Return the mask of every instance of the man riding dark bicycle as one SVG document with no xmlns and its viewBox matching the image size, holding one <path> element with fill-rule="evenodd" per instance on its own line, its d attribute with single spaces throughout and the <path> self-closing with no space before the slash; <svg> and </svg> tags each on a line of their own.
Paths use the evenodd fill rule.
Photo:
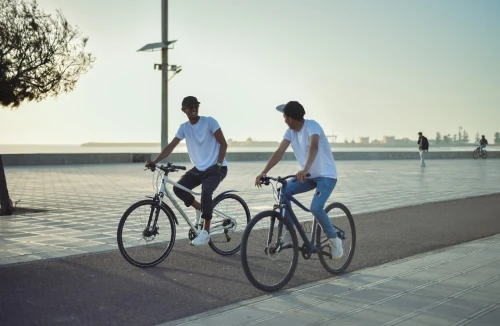
<svg viewBox="0 0 500 326">
<path fill-rule="evenodd" d="M 287 148 L 291 143 L 295 155 L 302 168 L 296 174 L 296 178 L 288 183 L 284 190 L 282 201 L 291 210 L 290 196 L 316 189 L 310 208 L 311 212 L 320 224 L 328 239 L 331 249 L 332 259 L 340 259 L 343 254 L 342 240 L 337 235 L 332 223 L 324 209 L 325 204 L 337 183 L 337 172 L 332 152 L 324 131 L 316 121 L 304 119 L 305 111 L 302 105 L 296 101 L 291 101 L 284 105 L 280 105 L 276 109 L 283 114 L 284 121 L 289 128 L 285 133 L 284 138 L 279 147 L 270 159 L 264 169 L 255 179 L 255 185 L 261 187 L 260 181 L 281 159 Z M 291 236 L 287 231 L 282 239 L 283 247 L 291 243 Z M 287 211 L 285 217 L 290 218 Z M 307 173 L 310 177 L 306 178 Z"/>
<path fill-rule="evenodd" d="M 482 135 L 482 139 L 481 137 L 479 144 L 480 143 L 479 147 L 477 148 L 481 151 L 487 146 L 488 142 L 487 140 L 486 140 L 484 135 Z"/>
</svg>

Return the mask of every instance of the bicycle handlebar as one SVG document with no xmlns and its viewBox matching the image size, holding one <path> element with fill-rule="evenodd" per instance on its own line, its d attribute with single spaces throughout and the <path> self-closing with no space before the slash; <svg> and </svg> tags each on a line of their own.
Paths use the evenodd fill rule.
<svg viewBox="0 0 500 326">
<path fill-rule="evenodd" d="M 181 166 L 173 165 L 175 164 L 169 162 L 167 165 L 155 165 L 151 167 L 148 168 L 153 172 L 157 169 L 159 169 L 167 173 L 168 172 L 175 172 L 179 170 L 186 170 L 186 168 L 185 166 Z"/>
<path fill-rule="evenodd" d="M 278 178 L 272 177 L 268 177 L 270 176 L 263 177 L 260 179 L 260 183 L 268 186 L 271 180 L 274 181 L 281 183 L 282 183 L 288 179 L 296 176 L 294 173 L 293 175 L 289 175 L 284 177 L 276 177 Z M 306 177 L 310 177 L 311 176 L 309 172 L 308 174 L 307 172 Z"/>
</svg>

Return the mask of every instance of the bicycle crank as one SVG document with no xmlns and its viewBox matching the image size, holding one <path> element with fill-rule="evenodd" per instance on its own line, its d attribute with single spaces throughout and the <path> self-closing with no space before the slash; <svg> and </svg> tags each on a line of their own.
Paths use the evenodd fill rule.
<svg viewBox="0 0 500 326">
<path fill-rule="evenodd" d="M 301 253 L 302 253 L 302 257 L 306 260 L 310 259 L 310 258 L 312 254 L 308 249 L 305 243 L 304 243 L 300 249 Z"/>
</svg>

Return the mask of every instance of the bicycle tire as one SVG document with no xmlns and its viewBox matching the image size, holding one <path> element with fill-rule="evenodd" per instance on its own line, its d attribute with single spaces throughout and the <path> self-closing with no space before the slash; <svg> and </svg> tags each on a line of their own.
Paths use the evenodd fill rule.
<svg viewBox="0 0 500 326">
<path fill-rule="evenodd" d="M 329 273 L 336 274 L 342 273 L 349 267 L 354 255 L 356 244 L 356 232 L 354 220 L 351 213 L 345 205 L 335 202 L 328 205 L 325 209 L 335 227 L 338 236 L 342 236 L 342 232 L 343 230 L 345 239 L 342 241 L 344 250 L 344 255 L 338 260 L 330 259 L 330 255 L 324 249 L 319 251 L 318 256 L 319 260 L 322 265 Z M 326 235 L 322 235 L 322 230 L 319 223 L 317 228 L 316 245 L 318 246 L 323 245 L 327 242 Z M 339 215 L 334 212 L 335 208 L 340 210 Z M 348 247 L 349 251 L 346 256 L 346 248 Z M 347 227 L 349 227 L 350 232 L 349 233 Z"/>
<path fill-rule="evenodd" d="M 481 157 L 484 159 L 488 158 L 487 157 L 487 151 L 485 150 L 483 150 L 482 154 L 481 152 Z"/>
<path fill-rule="evenodd" d="M 130 206 L 125 212 L 120 220 L 117 231 L 117 241 L 120 252 L 125 259 L 134 266 L 141 267 L 151 267 L 156 265 L 163 261 L 170 253 L 175 242 L 176 233 L 175 218 L 170 214 L 166 208 L 162 206 L 158 207 L 156 201 L 152 200 L 142 200 Z M 156 212 L 160 208 L 158 219 L 159 232 L 148 236 L 144 234 L 150 215 Z M 147 218 L 139 217 L 138 219 L 132 218 L 140 215 L 143 208 Z M 162 235 L 161 240 L 158 236 Z M 161 241 L 156 242 L 157 238 Z M 132 229 L 129 229 L 129 224 Z"/>
<path fill-rule="evenodd" d="M 279 290 L 289 282 L 295 272 L 298 262 L 298 242 L 295 230 L 287 220 L 282 220 L 278 212 L 274 211 L 265 211 L 258 214 L 251 219 L 243 234 L 241 245 L 241 254 L 242 266 L 245 274 L 249 281 L 257 288 L 267 292 L 271 292 Z M 277 252 L 277 239 L 279 223 L 281 221 L 287 227 L 292 239 L 292 247 L 282 249 Z M 268 239 L 271 226 L 273 227 L 273 237 L 269 243 Z M 291 260 L 290 263 L 285 262 L 281 264 L 281 260 Z"/>
<path fill-rule="evenodd" d="M 473 158 L 476 159 L 477 159 L 479 155 L 479 151 L 478 150 L 474 150 L 473 153 Z"/>
<path fill-rule="evenodd" d="M 233 254 L 240 251 L 242 234 L 250 219 L 250 211 L 245 201 L 238 195 L 232 193 L 228 193 L 215 198 L 213 206 L 224 213 L 234 218 L 236 223 L 231 228 L 225 229 L 219 233 L 214 233 L 211 231 L 211 238 L 209 245 L 214 252 L 224 256 Z M 212 219 L 211 226 L 215 225 L 216 213 Z M 219 222 L 223 223 L 226 222 L 225 220 Z M 230 204 L 234 204 L 230 208 Z"/>
</svg>

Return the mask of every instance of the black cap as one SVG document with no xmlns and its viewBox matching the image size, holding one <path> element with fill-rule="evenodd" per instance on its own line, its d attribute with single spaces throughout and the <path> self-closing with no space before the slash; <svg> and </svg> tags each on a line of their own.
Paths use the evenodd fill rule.
<svg viewBox="0 0 500 326">
<path fill-rule="evenodd" d="M 283 107 L 283 111 L 282 112 L 289 117 L 295 120 L 302 121 L 305 114 L 305 111 L 303 107 L 299 102 L 295 101 L 290 101 Z"/>
<path fill-rule="evenodd" d="M 196 104 L 200 104 L 196 97 L 192 96 L 188 96 L 184 98 L 182 102 L 182 107 L 189 107 Z"/>
</svg>

